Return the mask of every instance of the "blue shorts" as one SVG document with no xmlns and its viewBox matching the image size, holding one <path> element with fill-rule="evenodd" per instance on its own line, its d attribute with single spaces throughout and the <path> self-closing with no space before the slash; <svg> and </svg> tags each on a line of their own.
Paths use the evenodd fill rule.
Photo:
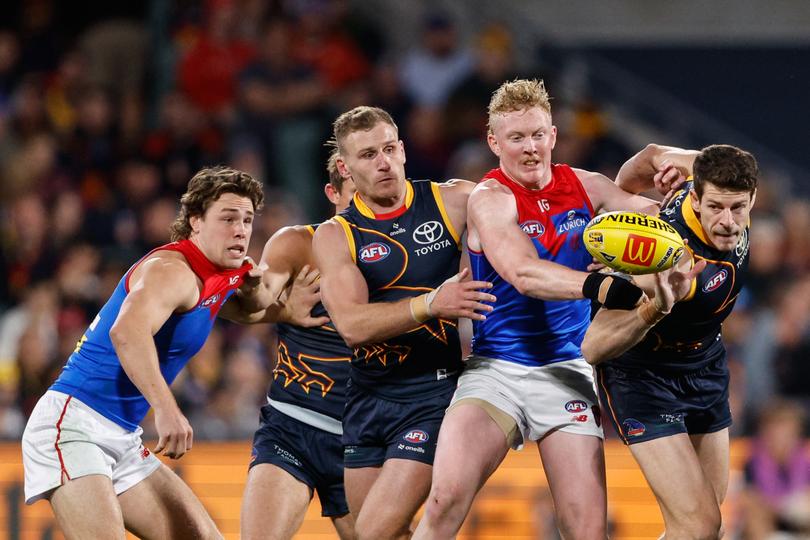
<svg viewBox="0 0 810 540">
<path fill-rule="evenodd" d="M 250 467 L 263 463 L 272 464 L 282 469 L 317 492 L 321 504 L 323 516 L 341 516 L 349 513 L 344 490 L 342 458 L 343 448 L 340 436 L 314 427 L 283 414 L 269 405 L 265 405 L 261 411 L 261 424 L 254 437 Z"/>
<path fill-rule="evenodd" d="M 694 434 L 704 434 L 719 431 L 731 425 L 732 421 L 729 404 L 729 374 L 725 354 L 705 367 L 687 372 L 667 372 L 660 370 L 624 367 L 607 362 L 597 366 L 597 377 L 600 400 L 605 411 L 625 444 L 632 444 L 683 433 Z"/>
<path fill-rule="evenodd" d="M 388 459 L 406 459 L 433 465 L 439 430 L 446 411 L 455 389 L 420 401 L 408 402 L 394 402 L 375 396 L 349 384 L 348 397 L 343 418 L 344 467 L 355 468 L 380 466 Z"/>
</svg>

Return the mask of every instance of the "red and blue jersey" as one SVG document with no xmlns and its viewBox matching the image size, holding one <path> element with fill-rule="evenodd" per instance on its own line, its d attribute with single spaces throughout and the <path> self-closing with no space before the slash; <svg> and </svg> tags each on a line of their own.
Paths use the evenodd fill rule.
<svg viewBox="0 0 810 540">
<path fill-rule="evenodd" d="M 545 301 L 522 295 L 496 272 L 484 253 L 470 250 L 473 279 L 492 282 L 495 286 L 489 291 L 498 298 L 485 321 L 474 321 L 473 354 L 533 366 L 540 366 L 581 357 L 581 343 L 589 323 L 590 303 L 586 300 Z M 495 179 L 513 192 L 517 208 L 517 223 L 530 239 L 541 259 L 549 260 L 576 270 L 584 271 L 593 259 L 586 250 L 582 238 L 582 231 L 595 213 L 592 205 L 579 179 L 569 166 L 555 163 L 551 168 L 552 176 L 548 185 L 539 190 L 530 190 L 507 178 L 501 169 L 494 169 L 485 175 L 484 180 Z"/>
<path fill-rule="evenodd" d="M 109 334 L 129 290 L 129 280 L 134 268 L 155 251 L 176 251 L 182 254 L 203 285 L 197 305 L 189 311 L 173 313 L 154 336 L 160 370 L 167 384 L 171 384 L 179 372 L 204 344 L 213 326 L 215 317 L 224 303 L 242 283 L 243 277 L 251 266 L 246 262 L 240 269 L 224 270 L 212 264 L 190 240 L 184 240 L 162 246 L 152 251 L 130 268 L 120 281 L 110 298 L 100 311 L 83 336 L 51 389 L 74 396 L 110 420 L 130 431 L 135 431 L 150 407 L 143 395 L 127 376 L 118 358 Z"/>
</svg>

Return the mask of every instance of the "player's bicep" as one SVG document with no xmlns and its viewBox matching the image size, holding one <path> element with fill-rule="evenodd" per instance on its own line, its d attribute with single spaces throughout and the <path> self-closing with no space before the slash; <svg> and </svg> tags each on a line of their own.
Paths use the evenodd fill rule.
<svg viewBox="0 0 810 540">
<path fill-rule="evenodd" d="M 486 253 L 487 259 L 493 266 L 497 272 L 508 280 L 511 273 L 527 260 L 538 258 L 537 253 L 530 239 L 521 229 L 517 223 L 517 211 L 513 197 L 506 194 L 491 192 L 476 192 L 470 198 L 470 203 L 468 209 L 470 222 L 475 228 L 482 250 Z"/>
<path fill-rule="evenodd" d="M 313 252 L 321 277 L 321 287 L 320 292 L 322 301 L 336 324 L 340 325 L 341 320 L 362 305 L 368 303 L 368 289 L 365 279 L 352 258 L 347 239 L 340 225 L 334 222 L 320 226 L 313 239 Z"/>
<path fill-rule="evenodd" d="M 130 290 L 122 304 L 115 325 L 118 329 L 131 328 L 147 329 L 153 336 L 176 310 L 192 308 L 199 294 L 194 273 L 184 264 L 176 260 L 164 261 L 156 258 L 145 262 L 139 272 L 136 279 L 130 281 Z"/>
<path fill-rule="evenodd" d="M 595 212 L 626 211 L 634 211 L 657 216 L 659 208 L 657 201 L 643 196 L 630 193 L 623 190 L 608 178 L 601 174 L 579 169 L 574 169 L 587 193 Z"/>
</svg>

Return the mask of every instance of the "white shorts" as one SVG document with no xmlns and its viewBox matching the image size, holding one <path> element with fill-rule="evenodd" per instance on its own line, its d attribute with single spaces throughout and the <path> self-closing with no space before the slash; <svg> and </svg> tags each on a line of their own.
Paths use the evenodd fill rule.
<svg viewBox="0 0 810 540">
<path fill-rule="evenodd" d="M 131 432 L 109 420 L 74 397 L 50 389 L 40 398 L 29 419 L 22 438 L 22 448 L 24 471 L 26 504 L 30 504 L 49 495 L 52 490 L 62 485 L 62 478 L 71 479 L 94 474 L 101 474 L 110 478 L 117 495 L 134 486 L 160 467 L 161 463 L 141 442 L 142 429 Z"/>
<path fill-rule="evenodd" d="M 555 430 L 604 438 L 592 367 L 583 358 L 570 360 L 539 367 L 527 366 L 511 362 L 473 355 L 468 358 L 450 406 L 463 399 L 479 399 L 491 404 L 514 419 L 520 435 L 511 441 L 512 448 L 519 449 L 524 441 L 536 441 Z"/>
</svg>

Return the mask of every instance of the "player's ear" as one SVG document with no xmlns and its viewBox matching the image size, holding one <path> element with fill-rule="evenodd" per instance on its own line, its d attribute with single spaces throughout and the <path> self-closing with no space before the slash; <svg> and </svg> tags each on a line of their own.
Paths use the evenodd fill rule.
<svg viewBox="0 0 810 540">
<path fill-rule="evenodd" d="M 751 195 L 750 205 L 749 208 L 753 208 L 754 205 L 756 200 L 757 191 L 756 187 Z"/>
<path fill-rule="evenodd" d="M 200 231 L 200 226 L 201 218 L 202 217 L 194 215 L 196 216 L 191 216 L 189 219 L 189 224 L 192 230 L 197 235 Z"/>
<path fill-rule="evenodd" d="M 698 195 L 694 189 L 691 189 L 689 194 L 690 196 L 690 201 L 692 208 L 695 213 L 699 213 L 700 207 L 700 203 Z"/>
<path fill-rule="evenodd" d="M 398 140 L 398 143 L 403 156 L 403 165 L 407 160 L 407 159 L 404 148 L 404 143 L 402 140 Z"/>
<path fill-rule="evenodd" d="M 551 149 L 554 149 L 556 142 L 557 130 L 556 126 L 552 125 L 550 131 L 550 135 L 552 139 L 551 145 Z"/>
<path fill-rule="evenodd" d="M 329 201 L 333 204 L 336 205 L 339 199 L 340 195 L 333 185 L 331 183 L 327 183 L 324 187 L 324 192 Z"/>
<path fill-rule="evenodd" d="M 335 165 L 340 175 L 344 178 L 349 178 L 351 175 L 342 157 L 338 156 L 335 161 Z"/>
<path fill-rule="evenodd" d="M 498 157 L 500 157 L 500 149 L 496 139 L 494 135 L 490 129 L 487 135 L 487 142 L 489 147 L 494 154 Z"/>
</svg>

